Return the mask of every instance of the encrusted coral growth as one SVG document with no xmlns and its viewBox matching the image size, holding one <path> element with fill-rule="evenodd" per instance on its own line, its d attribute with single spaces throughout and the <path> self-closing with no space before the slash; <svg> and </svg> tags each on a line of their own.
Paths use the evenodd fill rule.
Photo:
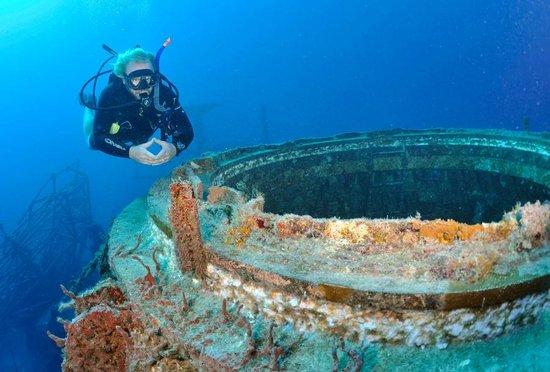
<svg viewBox="0 0 550 372">
<path fill-rule="evenodd" d="M 71 321 L 57 319 L 62 323 L 67 334 L 65 339 L 55 336 L 48 332 L 48 336 L 55 342 L 57 346 L 65 348 L 65 359 L 63 365 L 64 370 L 69 371 L 94 370 L 127 370 L 147 366 L 158 359 L 159 348 L 163 348 L 163 342 L 157 333 L 158 325 L 156 321 L 145 314 L 131 302 L 118 286 L 111 282 L 107 281 L 80 295 L 75 294 L 62 287 L 63 292 L 73 301 L 63 307 L 73 306 L 77 317 Z"/>
<path fill-rule="evenodd" d="M 443 220 L 437 220 L 426 223 L 422 223 L 419 229 L 419 235 L 424 238 L 435 240 L 441 243 L 450 244 L 457 240 L 468 240 L 475 234 L 483 231 L 483 227 L 479 224 L 475 225 L 469 225 L 457 222 L 453 220 L 441 221 Z"/>
<path fill-rule="evenodd" d="M 110 268 L 111 267 L 115 267 L 115 260 L 118 259 L 127 257 L 132 255 L 137 252 L 140 248 L 143 239 L 141 234 L 140 234 L 136 236 L 136 241 L 133 247 L 129 249 L 127 249 L 126 245 L 120 245 L 115 249 L 113 254 L 108 259 Z"/>
<path fill-rule="evenodd" d="M 469 246 L 462 249 L 459 255 L 443 257 L 439 261 L 435 260 L 429 271 L 430 276 L 437 280 L 452 279 L 463 282 L 474 283 L 488 276 L 492 271 L 495 266 L 500 260 L 500 253 L 495 249 L 488 249 L 481 251 L 475 247 Z"/>
<path fill-rule="evenodd" d="M 286 159 L 331 153 L 324 160 L 344 150 L 342 172 L 351 172 L 366 164 L 362 159 L 348 160 L 349 150 L 372 150 L 371 144 L 343 143 L 344 136 L 331 147 L 326 143 L 297 149 L 293 146 L 272 152 L 265 146 L 259 154 L 240 150 L 186 164 L 154 187 L 147 197 L 134 201 L 114 223 L 109 243 L 114 249 L 107 258 L 115 278 L 79 296 L 62 287 L 77 315 L 72 321 L 59 319 L 67 333 L 66 339 L 47 333 L 57 346 L 64 348 L 65 370 L 184 370 L 366 370 L 378 363 L 376 357 L 392 354 L 396 344 L 415 359 L 421 352 L 416 347 L 433 346 L 444 348 L 449 344 L 495 337 L 535 321 L 549 303 L 545 256 L 548 251 L 550 207 L 547 203 L 530 203 L 517 207 L 500 222 L 469 225 L 452 220 L 422 221 L 419 216 L 401 219 L 329 218 L 265 213 L 263 196 L 248 200 L 244 192 L 257 196 L 255 187 L 247 184 L 252 175 L 262 175 L 248 170 Z M 349 202 L 325 192 L 333 205 Z M 330 183 L 334 179 L 333 170 L 337 163 L 330 159 Z M 209 187 L 206 201 L 203 197 L 203 182 Z M 365 343 L 378 343 L 370 348 L 367 358 Z M 375 166 L 391 166 L 377 159 Z M 363 194 L 360 181 L 354 187 Z M 239 190 L 222 185 L 227 181 Z M 289 189 L 295 199 L 303 198 Z"/>
<path fill-rule="evenodd" d="M 48 332 L 48 336 L 55 342 L 58 347 L 65 348 L 64 371 L 99 370 L 119 371 L 130 370 L 173 370 L 192 371 L 196 370 L 185 356 L 185 350 L 171 349 L 165 336 L 158 318 L 146 313 L 141 305 L 134 301 L 150 301 L 158 311 L 177 307 L 170 300 L 159 298 L 161 291 L 157 289 L 155 297 L 148 295 L 156 286 L 153 278 L 149 269 L 147 274 L 135 282 L 143 293 L 143 297 L 137 297 L 133 300 L 125 299 L 121 303 L 120 290 L 112 285 L 100 287 L 87 292 L 85 296 L 77 296 L 71 292 L 65 290 L 73 300 L 73 304 L 79 304 L 80 314 L 71 321 L 60 319 L 67 334 L 67 338 L 60 338 Z M 168 324 L 172 324 L 171 317 L 167 315 Z M 114 297 L 108 295 L 113 293 Z"/>
<path fill-rule="evenodd" d="M 332 351 L 333 362 L 333 366 L 332 371 L 335 372 L 342 370 L 346 371 L 348 370 L 352 370 L 357 372 L 361 371 L 364 363 L 363 359 L 363 355 L 358 351 L 352 348 L 347 347 L 346 343 L 344 338 L 340 338 L 334 347 Z M 349 356 L 349 360 L 353 362 L 354 366 L 348 365 L 341 366 L 340 364 L 346 360 L 339 356 L 338 350 L 345 355 Z M 361 348 L 364 348 L 363 344 Z"/>
<path fill-rule="evenodd" d="M 268 214 L 263 213 L 264 200 L 262 196 L 257 197 L 247 201 L 241 193 L 228 187 L 221 187 L 211 186 L 209 190 L 208 202 L 207 207 L 211 214 L 223 206 L 224 219 L 219 221 L 218 228 L 225 229 L 223 241 L 225 245 L 234 246 L 239 248 L 244 246 L 255 230 L 267 229 L 270 230 L 273 228 L 273 218 Z"/>
<path fill-rule="evenodd" d="M 135 280 L 135 282 L 140 288 L 143 298 L 148 299 L 154 298 L 160 296 L 161 287 L 158 286 L 158 278 L 153 275 L 149 266 L 145 264 L 141 258 L 135 254 L 130 257 L 135 260 L 141 264 L 146 270 L 146 274 L 142 277 Z M 157 266 L 157 277 L 159 273 L 158 263 Z M 155 252 L 153 252 L 153 258 L 155 261 Z"/>
<path fill-rule="evenodd" d="M 348 220 L 330 219 L 317 219 L 307 216 L 286 215 L 279 218 L 276 224 L 279 237 L 324 237 L 336 240 L 344 240 L 352 244 L 399 244 L 404 243 L 408 245 L 416 244 L 428 241 L 432 241 L 444 244 L 451 244 L 457 241 L 463 241 L 475 238 L 485 241 L 499 241 L 505 239 L 511 231 L 511 227 L 508 222 L 497 224 L 482 224 L 470 225 L 450 220 L 442 220 L 424 221 L 414 218 L 391 220 L 369 220 L 360 218 Z"/>
<path fill-rule="evenodd" d="M 70 302 L 61 304 L 58 310 L 62 311 L 68 308 L 73 307 L 76 314 L 80 314 L 96 305 L 105 304 L 112 306 L 120 305 L 126 301 L 126 297 L 119 287 L 115 285 L 110 281 L 108 280 L 97 285 L 92 291 L 88 291 L 78 296 L 61 285 L 61 288 L 64 294 L 68 296 L 71 300 Z"/>
<path fill-rule="evenodd" d="M 518 251 L 527 251 L 550 244 L 550 202 L 547 201 L 543 203 L 538 201 L 534 203 L 527 203 L 522 206 L 518 204 L 513 210 L 505 215 L 505 219 L 513 223 L 517 223 L 519 227 L 512 238 Z"/>
<path fill-rule="evenodd" d="M 66 349 L 66 355 L 64 365 L 65 371 L 98 370 L 113 370 L 124 371 L 129 367 L 128 362 L 133 351 L 134 343 L 131 334 L 144 333 L 144 325 L 136 318 L 132 311 L 126 310 L 118 310 L 102 306 L 98 306 L 77 319 L 68 326 Z"/>
<path fill-rule="evenodd" d="M 470 225 L 450 220 L 423 221 L 417 218 L 397 219 L 352 219 L 348 220 L 316 218 L 308 216 L 287 215 L 279 216 L 249 207 L 251 202 L 231 205 L 231 218 L 212 220 L 205 223 L 209 232 L 206 244 L 237 248 L 256 253 L 266 255 L 286 266 L 290 262 L 300 270 L 299 263 L 304 261 L 302 266 L 307 266 L 310 257 L 327 270 L 337 272 L 344 269 L 343 275 L 352 272 L 359 274 L 394 277 L 399 280 L 414 279 L 438 281 L 449 280 L 470 283 L 478 282 L 495 273 L 505 275 L 523 263 L 530 262 L 530 257 L 517 255 L 528 247 L 548 245 L 548 204 L 527 204 L 518 211 L 508 214 L 499 222 Z M 212 215 L 220 208 L 206 204 L 204 215 Z M 525 215 L 520 223 L 516 222 L 520 215 Z M 228 190 L 220 188 L 225 195 Z"/>
<path fill-rule="evenodd" d="M 456 340 L 467 341 L 498 336 L 522 325 L 535 322 L 550 300 L 550 293 L 546 292 L 530 295 L 495 306 L 473 309 L 459 309 L 451 311 L 439 311 L 435 310 L 425 311 L 392 309 L 384 310 L 368 307 L 362 308 L 314 298 L 310 296 L 282 292 L 270 289 L 252 281 L 246 281 L 222 269 L 209 265 L 209 287 L 211 291 L 227 297 L 230 301 L 240 301 L 249 312 L 261 314 L 280 325 L 291 323 L 301 332 L 309 332 L 318 330 L 348 338 L 357 338 L 371 342 L 396 343 L 404 343 L 411 346 L 436 345 L 445 347 L 449 343 Z"/>
<path fill-rule="evenodd" d="M 222 203 L 231 204 L 240 203 L 244 203 L 245 199 L 244 199 L 243 195 L 236 190 L 228 187 L 216 186 L 211 186 L 208 190 L 207 202 L 211 204 L 217 204 Z"/>
<path fill-rule="evenodd" d="M 175 239 L 179 254 L 180 264 L 183 270 L 189 272 L 193 272 L 202 278 L 206 269 L 208 254 L 203 245 L 200 229 L 197 204 L 191 184 L 187 182 L 173 183 L 170 187 L 172 201 L 170 209 L 170 218 L 174 231 Z"/>
<path fill-rule="evenodd" d="M 245 220 L 228 229 L 225 241 L 226 244 L 231 245 L 238 247 L 243 247 L 247 240 L 255 229 L 264 227 L 264 223 L 262 219 L 250 218 L 246 218 Z"/>
<path fill-rule="evenodd" d="M 197 371 L 197 369 L 190 360 L 180 360 L 182 359 L 167 357 L 169 358 L 164 358 L 159 361 L 152 366 L 151 367 L 151 372 L 193 372 Z"/>
<path fill-rule="evenodd" d="M 64 370 L 69 371 L 94 370 L 118 371 L 131 370 L 166 370 L 166 366 L 171 366 L 172 370 L 183 370 L 188 371 L 195 370 L 185 356 L 185 352 L 170 348 L 169 343 L 163 332 L 157 319 L 147 314 L 137 304 L 129 303 L 123 307 L 115 308 L 104 305 L 98 305 L 80 315 L 65 327 L 67 334 L 66 341 L 59 347 L 65 347 L 65 359 L 63 365 Z"/>
</svg>

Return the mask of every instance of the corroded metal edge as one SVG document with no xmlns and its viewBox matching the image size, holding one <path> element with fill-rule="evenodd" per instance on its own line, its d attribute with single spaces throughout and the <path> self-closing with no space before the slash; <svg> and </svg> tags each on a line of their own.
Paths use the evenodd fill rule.
<svg viewBox="0 0 550 372">
<path fill-rule="evenodd" d="M 208 153 L 202 158 L 193 160 L 203 168 L 197 172 L 206 184 L 224 185 L 225 180 L 256 167 L 293 158 L 298 158 L 347 151 L 369 150 L 375 148 L 386 148 L 429 145 L 438 146 L 463 146 L 476 147 L 503 148 L 514 151 L 531 153 L 548 160 L 525 164 L 549 169 L 545 164 L 550 164 L 550 133 L 546 132 L 533 133 L 508 131 L 457 129 L 431 129 L 427 130 L 400 130 L 357 133 L 348 133 L 332 137 L 304 139 L 280 144 L 262 145 L 229 150 L 217 153 Z M 543 177 L 534 181 L 550 187 L 550 178 Z"/>
<path fill-rule="evenodd" d="M 542 133 L 536 134 L 486 130 L 409 130 L 407 131 L 389 131 L 373 132 L 362 134 L 354 133 L 318 139 L 305 139 L 277 145 L 264 145 L 238 149 L 210 155 L 194 161 L 198 168 L 196 173 L 207 186 L 214 184 L 223 184 L 223 173 L 233 168 L 232 172 L 238 173 L 246 169 L 243 162 L 249 165 L 264 157 L 271 158 L 267 163 L 283 159 L 291 153 L 299 152 L 302 156 L 317 153 L 321 154 L 324 150 L 315 147 L 331 148 L 333 151 L 350 150 L 372 146 L 372 140 L 385 139 L 379 146 L 392 146 L 391 141 L 405 141 L 433 140 L 436 145 L 446 144 L 480 146 L 500 146 L 504 143 L 512 150 L 532 152 L 549 159 L 550 149 L 550 134 Z M 207 261 L 237 274 L 245 281 L 254 280 L 272 288 L 301 295 L 312 295 L 318 298 L 354 306 L 373 307 L 384 309 L 424 309 L 447 310 L 462 308 L 480 308 L 501 303 L 550 289 L 550 274 L 501 287 L 474 291 L 429 293 L 425 294 L 366 291 L 325 283 L 311 283 L 260 269 L 248 264 L 224 257 L 205 245 L 202 248 Z M 174 172 L 173 179 L 186 173 L 180 169 Z"/>
<path fill-rule="evenodd" d="M 430 138 L 445 142 L 453 138 L 461 138 L 469 142 L 476 138 L 490 139 L 494 141 L 503 140 L 516 143 L 516 148 L 537 152 L 537 148 L 546 155 L 550 155 L 550 132 L 523 132 L 503 130 L 481 129 L 469 129 L 435 128 L 433 129 L 421 129 L 417 130 L 409 129 L 384 130 L 368 132 L 355 132 L 339 134 L 331 137 L 309 138 L 300 139 L 278 144 L 265 144 L 234 149 L 218 152 L 204 152 L 202 158 L 194 160 L 208 170 L 212 170 L 233 161 L 239 161 L 252 155 L 271 153 L 275 150 L 294 148 L 304 148 L 337 142 L 351 143 L 369 141 L 375 141 L 383 139 L 386 145 L 392 144 L 387 139 L 402 140 L 406 138 L 410 138 L 417 142 L 422 139 Z"/>
<path fill-rule="evenodd" d="M 251 265 L 225 257 L 206 246 L 209 253 L 209 263 L 222 268 L 239 276 L 244 282 L 253 281 L 257 284 L 261 283 L 271 289 L 294 294 L 299 296 L 308 295 L 320 299 L 363 308 L 417 310 L 450 310 L 462 308 L 481 308 L 496 305 L 532 294 L 542 292 L 550 289 L 550 274 L 505 286 L 475 291 L 430 293 L 395 293 L 389 292 L 367 291 L 326 283 L 314 283 L 267 271 Z"/>
</svg>

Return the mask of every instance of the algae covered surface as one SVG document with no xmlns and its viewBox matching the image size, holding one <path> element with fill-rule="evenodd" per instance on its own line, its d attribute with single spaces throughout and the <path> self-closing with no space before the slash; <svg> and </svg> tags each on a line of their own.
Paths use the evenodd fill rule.
<svg viewBox="0 0 550 372">
<path fill-rule="evenodd" d="M 235 366 L 242 370 L 269 369 L 272 363 L 272 356 L 261 356 L 243 365 L 241 356 L 245 355 L 248 342 L 246 330 L 234 323 L 225 324 L 219 321 L 222 314 L 222 298 L 212 295 L 190 276 L 180 274 L 171 242 L 149 216 L 147 204 L 144 199 L 139 199 L 126 208 L 116 220 L 111 233 L 111 246 L 135 242 L 137 233 L 145 237 L 137 251 L 146 263 L 153 267 L 152 251 L 161 245 L 164 252 L 159 258 L 163 278 L 160 282 L 163 289 L 161 298 L 181 306 L 183 291 L 191 305 L 191 310 L 182 317 L 166 307 L 160 310 L 158 304 L 159 298 L 145 301 L 136 289 L 134 281 L 145 274 L 145 269 L 135 260 L 124 258 L 114 258 L 117 282 L 146 313 L 156 318 L 161 325 L 174 328 L 181 340 L 192 344 L 203 353 L 213 358 L 227 360 L 233 358 Z M 367 343 L 360 344 L 349 342 L 344 348 L 356 350 L 362 359 L 361 370 L 396 371 L 406 369 L 413 371 L 478 370 L 546 370 L 550 364 L 549 328 L 550 314 L 547 308 L 536 323 L 494 339 L 458 344 L 420 348 L 416 347 Z M 356 364 L 349 354 L 338 347 L 340 340 L 330 334 L 319 332 L 302 333 L 295 330 L 292 324 L 275 327 L 274 334 L 275 344 L 290 348 L 277 366 L 285 370 L 320 371 L 353 368 Z M 266 345 L 270 321 L 252 314 L 243 314 L 251 324 L 252 334 L 260 349 Z M 228 304 L 228 312 L 234 315 L 238 309 L 238 304 Z M 335 364 L 333 353 L 335 349 L 339 362 Z M 195 323 L 198 316 L 202 321 Z"/>
<path fill-rule="evenodd" d="M 382 162 L 379 156 L 398 153 L 399 163 L 413 165 L 427 156 L 420 148 L 410 163 L 399 160 L 406 155 L 399 142 L 412 146 L 412 133 L 389 133 L 396 138 L 356 135 L 223 152 L 176 169 L 171 177 L 157 181 L 147 196 L 134 201 L 116 218 L 110 233 L 108 259 L 112 278 L 78 298 L 77 316 L 68 326 L 72 340 L 87 344 L 77 331 L 85 328 L 87 319 L 110 318 L 111 336 L 116 338 L 117 363 L 133 370 L 220 370 L 359 371 L 548 370 L 550 362 L 548 290 L 549 259 L 548 232 L 550 205 L 546 202 L 516 203 L 496 222 L 461 222 L 450 219 L 423 220 L 420 215 L 397 218 L 312 217 L 306 214 L 277 214 L 264 211 L 270 196 L 246 187 L 239 189 L 223 185 L 224 179 L 245 186 L 252 169 L 299 157 L 305 165 L 312 153 L 331 167 L 338 151 L 365 150 L 371 158 L 370 172 L 377 166 L 391 167 L 395 159 Z M 454 146 L 469 167 L 477 164 L 475 157 L 488 157 L 504 142 L 513 148 L 529 146 L 526 140 L 487 135 L 479 139 L 480 149 L 466 148 L 462 131 L 447 135 L 428 130 L 419 145 Z M 87 345 L 98 360 L 109 360 L 107 349 Z M 120 293 L 117 298 L 97 303 L 94 293 Z M 80 366 L 69 350 L 64 367 Z M 389 149 L 372 151 L 373 143 Z M 360 162 L 347 162 L 349 172 Z M 537 147 L 540 158 L 548 155 Z M 121 291 L 105 289 L 113 285 Z M 499 154 L 503 161 L 510 154 Z"/>
<path fill-rule="evenodd" d="M 396 371 L 406 369 L 412 371 L 504 371 L 516 370 L 521 371 L 547 371 L 550 367 L 550 312 L 546 310 L 537 323 L 492 340 L 484 340 L 458 345 L 450 345 L 443 350 L 436 347 L 427 348 L 395 347 L 381 347 L 376 354 L 378 362 L 375 369 L 379 370 Z"/>
</svg>

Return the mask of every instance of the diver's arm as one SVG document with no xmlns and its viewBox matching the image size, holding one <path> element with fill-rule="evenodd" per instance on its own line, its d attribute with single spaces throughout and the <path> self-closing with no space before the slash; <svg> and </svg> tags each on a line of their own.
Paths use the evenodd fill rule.
<svg viewBox="0 0 550 372">
<path fill-rule="evenodd" d="M 90 139 L 90 147 L 104 152 L 111 155 L 121 157 L 129 157 L 130 146 L 119 140 L 114 136 L 110 134 L 111 127 L 117 120 L 114 111 L 108 110 L 98 110 L 95 115 L 93 125 L 93 130 Z M 112 95 L 108 86 L 102 93 L 100 97 L 98 107 L 107 107 L 113 104 L 115 100 L 113 94 Z"/>
<path fill-rule="evenodd" d="M 129 151 L 131 146 L 129 146 L 124 143 L 119 141 L 113 136 L 109 134 L 108 130 L 105 130 L 105 126 L 101 123 L 94 121 L 94 129 L 90 138 L 90 146 L 94 149 L 102 151 L 108 154 L 120 157 L 129 157 Z"/>
<path fill-rule="evenodd" d="M 192 126 L 187 115 L 180 106 L 176 110 L 173 115 L 172 119 L 172 123 L 175 129 L 172 137 L 172 141 L 176 148 L 178 154 L 187 148 L 194 138 L 194 134 Z"/>
</svg>

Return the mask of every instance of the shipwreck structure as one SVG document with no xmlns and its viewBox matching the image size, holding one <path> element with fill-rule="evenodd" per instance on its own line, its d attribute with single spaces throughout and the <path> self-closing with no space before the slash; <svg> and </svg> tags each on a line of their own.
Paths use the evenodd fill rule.
<svg viewBox="0 0 550 372">
<path fill-rule="evenodd" d="M 550 277 L 550 134 L 477 130 L 424 130 L 353 133 L 323 139 L 306 139 L 278 145 L 266 145 L 207 154 L 176 169 L 170 177 L 157 181 L 147 196 L 134 201 L 118 217 L 111 229 L 107 259 L 112 276 L 80 295 L 64 290 L 71 300 L 61 307 L 73 306 L 77 316 L 64 322 L 67 338 L 49 335 L 64 351 L 66 371 L 90 368 L 129 370 L 369 370 L 373 368 L 422 368 L 432 363 L 486 368 L 489 355 L 491 363 L 537 367 L 547 363 L 548 312 Z M 508 343 L 515 345 L 505 354 L 495 352 Z M 544 351 L 532 346 L 542 342 Z"/>
<path fill-rule="evenodd" d="M 59 281 L 74 289 L 76 285 L 70 282 L 77 275 L 84 257 L 95 251 L 103 240 L 103 231 L 92 219 L 88 177 L 75 163 L 61 170 L 52 174 L 40 187 L 14 228 L 6 230 L 0 224 L 0 310 L 0 343 L 5 346 L 0 353 L 0 370 L 36 369 L 36 363 L 40 363 L 42 369 L 51 369 L 60 364 L 53 345 L 43 336 L 46 329 L 56 327 L 54 312 L 61 296 L 59 292 Z M 20 358 L 26 353 L 37 358 Z"/>
</svg>

